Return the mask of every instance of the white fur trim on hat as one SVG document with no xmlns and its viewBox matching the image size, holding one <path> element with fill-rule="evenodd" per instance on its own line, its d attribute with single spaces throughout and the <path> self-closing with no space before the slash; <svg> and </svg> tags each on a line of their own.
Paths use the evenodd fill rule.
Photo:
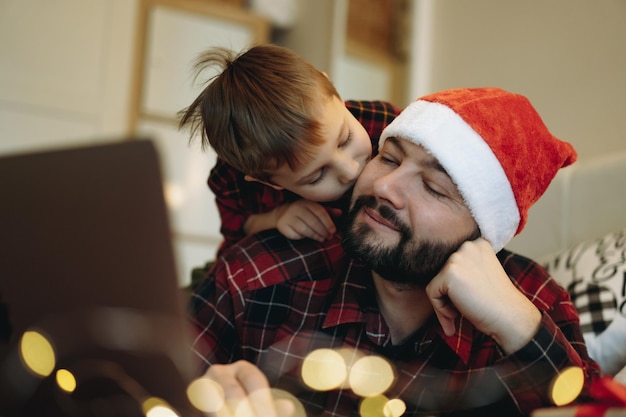
<svg viewBox="0 0 626 417">
<path fill-rule="evenodd" d="M 383 130 L 380 140 L 381 149 L 386 138 L 395 137 L 407 140 L 419 145 L 436 158 L 448 173 L 460 192 L 479 227 L 482 235 L 491 245 L 496 252 L 503 248 L 516 233 L 520 220 L 520 214 L 511 185 L 499 161 L 483 138 L 453 110 L 441 103 L 417 100 L 404 109 L 398 117 Z"/>
</svg>

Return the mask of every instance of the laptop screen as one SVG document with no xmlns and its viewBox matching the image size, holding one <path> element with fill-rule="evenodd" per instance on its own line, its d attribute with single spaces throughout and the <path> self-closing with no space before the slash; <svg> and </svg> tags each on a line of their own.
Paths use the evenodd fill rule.
<svg viewBox="0 0 626 417">
<path fill-rule="evenodd" d="M 112 412 L 106 415 L 143 415 L 140 406 L 148 398 L 165 401 L 184 415 L 193 415 L 185 395 L 186 386 L 196 371 L 189 348 L 182 292 L 178 286 L 167 211 L 164 199 L 158 154 L 151 140 L 134 139 L 83 147 L 7 156 L 0 158 L 0 304 L 0 409 L 3 416 L 25 413 L 37 414 L 39 406 L 48 415 L 92 415 L 100 415 L 97 404 Z M 40 337 L 54 354 L 49 375 L 39 375 L 29 368 L 24 348 L 28 336 Z M 70 392 L 59 389 L 58 370 L 70 373 L 77 386 Z M 35 349 L 33 357 L 37 360 L 46 355 Z"/>
</svg>

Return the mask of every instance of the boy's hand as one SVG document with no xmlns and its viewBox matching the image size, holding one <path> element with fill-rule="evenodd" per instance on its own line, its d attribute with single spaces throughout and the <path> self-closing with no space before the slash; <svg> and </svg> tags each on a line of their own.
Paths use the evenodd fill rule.
<svg viewBox="0 0 626 417">
<path fill-rule="evenodd" d="M 305 238 L 310 238 L 315 240 L 321 242 L 331 237 L 336 231 L 336 227 L 328 211 L 319 203 L 304 199 L 289 203 L 275 209 L 274 214 L 276 217 L 276 228 L 286 237 L 290 239 L 297 240 Z"/>
</svg>

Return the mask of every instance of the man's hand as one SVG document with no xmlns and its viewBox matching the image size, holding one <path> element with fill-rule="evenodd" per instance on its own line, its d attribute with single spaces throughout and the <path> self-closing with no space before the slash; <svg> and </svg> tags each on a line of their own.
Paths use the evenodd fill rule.
<svg viewBox="0 0 626 417">
<path fill-rule="evenodd" d="M 210 416 L 221 417 L 283 417 L 292 416 L 296 407 L 294 403 L 288 400 L 276 400 L 273 396 L 267 379 L 260 369 L 252 363 L 241 360 L 231 364 L 213 365 L 208 369 L 204 376 L 216 382 L 223 389 L 224 406 L 214 413 L 209 413 Z"/>
<path fill-rule="evenodd" d="M 515 286 L 505 272 L 488 242 L 481 238 L 474 241 L 464 243 L 449 259 L 441 271 L 426 288 L 427 294 L 444 331 L 448 336 L 455 333 L 454 321 L 459 312 L 480 331 L 494 338 L 506 353 L 512 353 L 527 344 L 537 332 L 541 319 L 541 312 Z"/>
</svg>

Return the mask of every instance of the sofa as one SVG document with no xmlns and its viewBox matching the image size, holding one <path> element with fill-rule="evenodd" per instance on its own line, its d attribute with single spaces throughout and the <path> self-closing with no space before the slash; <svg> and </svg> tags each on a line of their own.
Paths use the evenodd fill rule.
<svg viewBox="0 0 626 417">
<path fill-rule="evenodd" d="M 626 152 L 620 152 L 579 162 L 561 170 L 542 198 L 530 209 L 528 223 L 520 235 L 514 238 L 506 248 L 536 260 L 546 267 L 554 279 L 569 291 L 573 302 L 579 312 L 581 328 L 591 357 L 599 363 L 604 374 L 626 379 Z"/>
</svg>

